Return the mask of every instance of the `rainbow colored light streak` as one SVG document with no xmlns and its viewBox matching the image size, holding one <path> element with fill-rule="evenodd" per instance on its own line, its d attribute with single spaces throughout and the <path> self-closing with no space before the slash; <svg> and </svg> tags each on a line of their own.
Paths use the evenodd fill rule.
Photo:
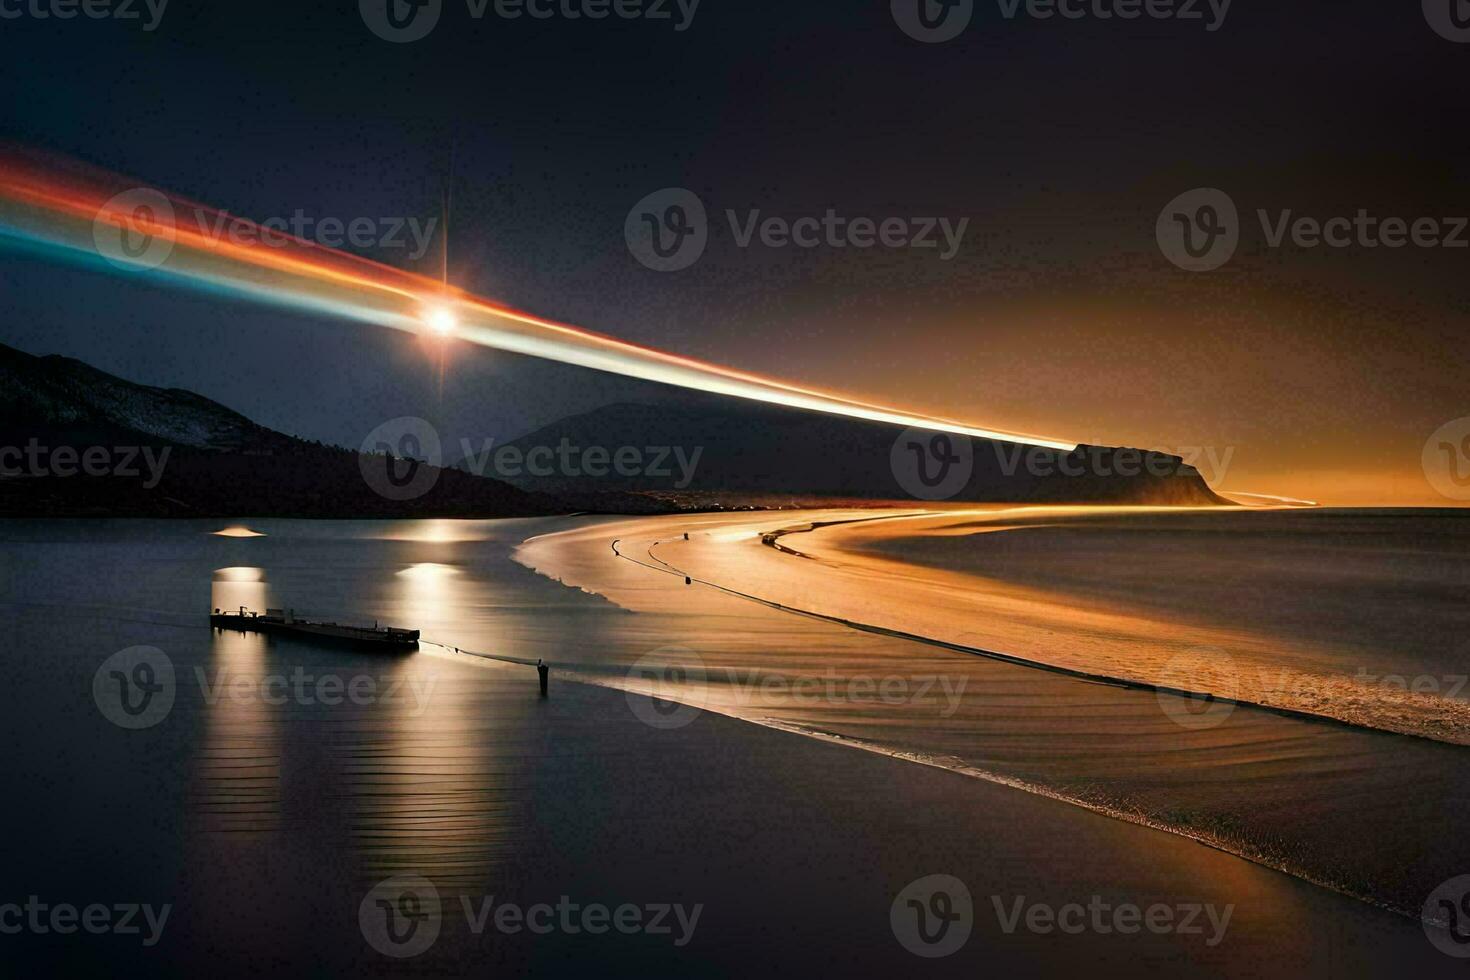
<svg viewBox="0 0 1470 980">
<path fill-rule="evenodd" d="M 231 215 L 65 161 L 12 150 L 0 153 L 0 234 L 14 243 L 48 246 L 56 254 L 123 274 L 148 276 L 174 285 L 217 292 L 421 335 L 433 310 L 452 310 L 454 336 L 485 346 L 606 372 L 718 394 L 861 419 L 951 432 L 975 437 L 1071 450 L 1076 443 L 981 427 L 863 402 L 639 345 L 523 312 L 423 277 L 286 235 Z M 235 235 L 220 235 L 221 221 L 236 229 Z"/>
</svg>

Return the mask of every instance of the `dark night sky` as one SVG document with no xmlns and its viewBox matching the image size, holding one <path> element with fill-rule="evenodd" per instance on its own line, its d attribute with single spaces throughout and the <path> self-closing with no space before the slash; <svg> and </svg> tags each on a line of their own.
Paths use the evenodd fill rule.
<svg viewBox="0 0 1470 980">
<path fill-rule="evenodd" d="M 471 19 L 462 0 L 449 0 L 435 33 L 416 44 L 388 45 L 367 30 L 354 3 L 173 3 L 154 33 L 121 21 L 0 20 L 0 138 L 55 151 L 244 216 L 436 216 L 452 143 L 457 147 L 451 276 L 460 285 L 519 307 L 639 342 L 923 411 L 1080 440 L 1235 451 L 1225 487 L 1343 501 L 1435 502 L 1420 470 L 1420 447 L 1440 424 L 1470 413 L 1466 344 L 1470 249 L 1267 248 L 1255 209 L 1313 215 L 1470 215 L 1470 136 L 1464 123 L 1470 49 L 1437 36 L 1415 3 L 1236 0 L 1218 32 L 1198 22 L 1004 19 L 988 0 L 965 35 L 946 44 L 917 44 L 896 27 L 887 2 L 704 0 L 687 32 L 666 22 Z M 658 395 L 652 387 L 466 345 L 455 349 L 442 401 L 423 350 L 410 338 L 0 253 L 0 341 L 37 353 L 67 353 L 134 380 L 192 388 L 279 429 L 349 445 L 393 415 L 424 414 L 455 434 L 509 438 L 555 417 L 616 399 Z M 722 220 L 726 207 L 796 218 L 831 208 L 844 215 L 969 217 L 963 251 L 945 263 L 932 250 L 738 249 Z M 623 245 L 623 218 L 642 195 L 675 184 L 698 192 L 715 218 L 709 251 L 693 268 L 665 275 L 641 267 Z M 1215 273 L 1185 273 L 1167 262 L 1154 242 L 1154 218 L 1173 196 L 1198 185 L 1226 189 L 1244 217 L 1239 253 Z M 370 258 L 435 274 L 436 251 L 415 266 L 400 252 L 364 251 Z"/>
</svg>

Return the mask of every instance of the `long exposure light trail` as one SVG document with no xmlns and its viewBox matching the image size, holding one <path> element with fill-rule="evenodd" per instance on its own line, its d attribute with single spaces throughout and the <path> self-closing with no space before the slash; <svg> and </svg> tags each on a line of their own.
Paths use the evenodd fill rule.
<svg viewBox="0 0 1470 980">
<path fill-rule="evenodd" d="M 1218 493 L 1228 497 L 1244 497 L 1293 506 L 1312 507 L 1319 506 L 1318 502 L 1294 497 L 1260 493 L 1250 493 L 1242 491 L 1220 489 Z"/>
<path fill-rule="evenodd" d="M 69 163 L 43 160 L 12 150 L 0 154 L 0 235 L 14 245 L 43 249 L 50 255 L 182 287 L 213 292 L 413 333 L 456 337 L 481 345 L 639 379 L 723 395 L 871 421 L 921 427 L 987 439 L 1072 450 L 1077 443 L 963 423 L 869 403 L 635 344 L 518 310 L 424 277 L 291 236 L 285 232 Z"/>
</svg>

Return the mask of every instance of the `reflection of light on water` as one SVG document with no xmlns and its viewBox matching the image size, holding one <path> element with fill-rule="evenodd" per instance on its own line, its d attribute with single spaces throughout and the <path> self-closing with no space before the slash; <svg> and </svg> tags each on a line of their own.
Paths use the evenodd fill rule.
<svg viewBox="0 0 1470 980">
<path fill-rule="evenodd" d="M 278 830 L 280 819 L 280 709 L 257 696 L 240 696 L 235 685 L 248 680 L 247 690 L 256 690 L 267 669 L 266 638 L 260 634 L 225 631 L 214 631 L 211 661 L 205 671 L 213 695 L 202 707 L 205 717 L 201 743 L 194 764 L 190 790 L 197 829 L 218 834 L 267 833 Z M 264 589 L 263 583 L 250 583 Z"/>
<path fill-rule="evenodd" d="M 486 540 L 488 536 L 484 521 L 447 519 L 426 519 L 399 523 L 391 526 L 380 534 L 373 535 L 376 539 L 384 540 L 443 544 Z"/>
<path fill-rule="evenodd" d="M 396 574 L 400 577 L 418 579 L 440 579 L 460 574 L 460 570 L 452 566 L 431 562 L 418 563 L 401 570 Z"/>
<path fill-rule="evenodd" d="M 397 589 L 400 606 L 413 626 L 427 633 L 442 629 L 453 622 L 463 605 L 464 588 L 460 570 L 453 566 L 432 562 L 410 565 L 396 573 Z"/>
<path fill-rule="evenodd" d="M 514 756 L 503 740 L 465 737 L 480 727 L 488 703 L 473 685 L 460 687 L 439 676 L 445 665 L 439 657 L 417 656 L 385 659 L 380 671 L 430 694 L 427 699 L 406 696 L 378 705 L 369 728 L 344 744 L 352 759 L 348 803 L 352 807 L 350 831 L 373 874 L 388 875 L 407 867 L 424 870 L 439 887 L 466 891 L 493 876 L 497 858 L 518 835 L 517 797 L 498 774 L 514 769 Z M 391 581 L 394 613 L 405 625 L 424 630 L 427 638 L 452 641 L 466 631 L 473 611 L 487 602 L 473 575 L 454 565 L 423 561 L 398 568 Z"/>
<path fill-rule="evenodd" d="M 234 566 L 217 569 L 213 574 L 213 581 L 218 582 L 264 582 L 264 570 L 258 567 L 246 566 Z"/>
<path fill-rule="evenodd" d="M 732 530 L 698 532 L 698 536 L 712 543 L 723 544 L 760 537 L 759 533 L 746 528 L 739 528 Z"/>
<path fill-rule="evenodd" d="M 190 789 L 199 830 L 227 834 L 268 833 L 278 829 L 280 814 L 280 708 L 257 696 L 242 696 L 235 685 L 242 682 L 245 691 L 256 691 L 270 664 L 265 635 L 226 630 L 212 630 L 212 660 L 203 668 L 209 695 L 202 706 L 205 722 Z M 245 607 L 262 612 L 269 603 L 264 568 L 237 566 L 217 569 L 212 574 L 212 607 L 230 611 Z"/>
<path fill-rule="evenodd" d="M 263 568 L 249 566 L 237 566 L 217 569 L 213 572 L 211 592 L 211 608 L 232 611 L 242 607 L 262 613 L 269 605 L 269 593 Z"/>
<path fill-rule="evenodd" d="M 237 538 L 251 538 L 265 536 L 263 532 L 258 532 L 244 526 L 236 525 L 212 532 L 214 536 Z"/>
</svg>

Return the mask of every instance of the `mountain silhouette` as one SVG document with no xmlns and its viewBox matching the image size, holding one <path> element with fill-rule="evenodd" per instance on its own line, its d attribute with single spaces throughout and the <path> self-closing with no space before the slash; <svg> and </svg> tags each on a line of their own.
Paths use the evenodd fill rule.
<svg viewBox="0 0 1470 980">
<path fill-rule="evenodd" d="M 565 418 L 507 443 L 526 464 L 540 446 L 539 471 L 498 465 L 493 453 L 461 464 L 529 490 L 555 494 L 594 510 L 599 493 L 635 494 L 676 507 L 780 506 L 841 501 L 1092 503 L 1096 504 L 1223 505 L 1198 472 L 1177 456 L 1121 447 L 1080 446 L 1071 452 L 1006 442 L 910 430 L 900 426 L 729 398 L 688 396 L 671 404 L 619 403 Z M 954 477 L 931 489 L 923 483 L 945 470 L 941 459 L 930 457 L 935 436 L 955 455 Z M 659 472 L 647 472 L 661 449 L 666 449 Z M 596 473 L 587 473 L 586 460 L 597 460 Z M 646 465 L 636 472 L 635 456 Z M 626 465 L 615 465 L 620 450 Z"/>
<path fill-rule="evenodd" d="M 393 464 L 400 470 L 424 469 L 427 489 L 409 499 L 395 500 L 376 492 L 365 477 L 360 452 L 296 438 L 261 426 L 235 411 L 193 392 L 135 384 L 68 357 L 31 355 L 0 344 L 0 516 L 313 517 L 503 517 L 565 512 L 566 503 L 495 480 L 409 461 Z M 387 466 L 384 457 L 367 457 L 368 466 Z"/>
<path fill-rule="evenodd" d="M 910 430 L 893 425 L 728 398 L 683 393 L 666 403 L 618 403 L 565 418 L 450 467 L 370 455 L 285 435 L 192 391 L 136 384 L 66 356 L 35 356 L 0 344 L 0 516 L 337 517 L 502 517 L 588 511 L 619 513 L 928 501 L 1185 505 L 1223 504 L 1194 469 L 1175 456 L 1121 448 L 1079 446 L 1075 452 Z M 404 498 L 376 491 L 363 466 L 406 472 L 427 487 Z"/>
</svg>

